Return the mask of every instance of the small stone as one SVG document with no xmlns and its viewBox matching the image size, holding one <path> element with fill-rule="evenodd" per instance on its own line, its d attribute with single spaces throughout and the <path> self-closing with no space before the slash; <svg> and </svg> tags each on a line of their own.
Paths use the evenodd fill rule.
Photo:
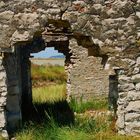
<svg viewBox="0 0 140 140">
<path fill-rule="evenodd" d="M 131 78 L 124 75 L 120 75 L 118 79 L 118 81 L 120 84 L 129 83 L 131 80 Z"/>
<path fill-rule="evenodd" d="M 121 129 L 125 127 L 124 124 L 124 114 L 122 113 L 123 114 L 119 114 L 118 117 L 116 124 L 119 129 Z"/>
<path fill-rule="evenodd" d="M 123 92 L 133 90 L 135 89 L 135 87 L 133 83 L 125 83 L 127 84 L 119 85 L 118 84 L 118 88 L 120 92 Z"/>
<path fill-rule="evenodd" d="M 2 80 L 6 78 L 6 73 L 2 72 L 0 72 L 0 80 Z"/>
<path fill-rule="evenodd" d="M 6 124 L 5 115 L 3 110 L 1 113 L 0 111 L 0 127 L 3 127 L 4 128 Z"/>
<path fill-rule="evenodd" d="M 129 92 L 120 92 L 119 94 L 119 98 L 121 98 L 121 99 L 126 97 L 128 93 Z"/>
<path fill-rule="evenodd" d="M 138 57 L 136 61 L 136 65 L 139 66 L 140 64 L 140 57 Z"/>
<path fill-rule="evenodd" d="M 140 122 L 135 121 L 133 122 L 126 122 L 125 125 L 125 130 L 126 134 L 137 135 L 139 135 L 140 133 L 139 129 L 140 131 Z"/>
<path fill-rule="evenodd" d="M 16 30 L 12 37 L 12 41 L 16 42 L 21 41 L 26 41 L 30 39 L 30 35 L 28 31 L 24 31 L 21 35 L 21 33 L 17 31 Z"/>
<path fill-rule="evenodd" d="M 135 67 L 132 73 L 133 74 L 138 74 L 140 72 L 140 68 L 136 67 Z"/>
<path fill-rule="evenodd" d="M 140 112 L 140 101 L 133 101 L 129 102 L 129 103 L 127 107 L 126 106 L 126 111 L 129 112 Z"/>
<path fill-rule="evenodd" d="M 7 131 L 6 130 L 2 130 L 1 134 L 4 139 L 9 140 L 9 136 Z"/>
<path fill-rule="evenodd" d="M 140 83 L 136 84 L 136 90 L 139 91 L 140 91 Z"/>
<path fill-rule="evenodd" d="M 132 76 L 131 80 L 135 83 L 139 83 L 140 81 L 140 74 L 135 74 L 137 75 Z"/>
<path fill-rule="evenodd" d="M 139 19 L 140 17 L 140 12 L 136 12 L 136 15 Z"/>
<path fill-rule="evenodd" d="M 0 97 L 0 106 L 5 106 L 6 104 L 6 100 L 7 102 L 6 97 Z"/>
<path fill-rule="evenodd" d="M 133 101 L 140 100 L 140 92 L 134 91 L 129 91 L 127 97 L 127 101 Z"/>
<path fill-rule="evenodd" d="M 0 1 L 0 8 L 4 6 L 6 4 L 2 1 Z"/>
<path fill-rule="evenodd" d="M 134 113 L 127 113 L 125 116 L 125 121 L 129 122 L 140 121 L 140 114 Z"/>
</svg>

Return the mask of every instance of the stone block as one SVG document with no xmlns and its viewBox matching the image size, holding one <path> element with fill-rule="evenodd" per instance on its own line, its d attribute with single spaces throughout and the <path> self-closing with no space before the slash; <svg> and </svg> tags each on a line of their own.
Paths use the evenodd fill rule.
<svg viewBox="0 0 140 140">
<path fill-rule="evenodd" d="M 0 8 L 4 6 L 6 4 L 2 1 L 0 1 Z"/>
<path fill-rule="evenodd" d="M 126 104 L 126 96 L 125 98 L 119 99 L 118 99 L 117 103 L 118 105 L 122 105 Z"/>
<path fill-rule="evenodd" d="M 7 92 L 7 87 L 5 86 L 1 87 L 0 88 L 0 93 L 5 92 Z"/>
<path fill-rule="evenodd" d="M 9 140 L 9 136 L 7 130 L 2 130 L 1 134 L 2 138 L 6 139 L 4 140 Z"/>
<path fill-rule="evenodd" d="M 135 88 L 135 87 L 133 83 L 124 83 L 126 84 L 118 85 L 118 88 L 119 92 L 124 92 L 132 90 L 136 89 Z"/>
<path fill-rule="evenodd" d="M 0 87 L 2 87 L 7 86 L 6 81 L 6 79 L 2 79 L 1 81 L 0 79 Z"/>
<path fill-rule="evenodd" d="M 129 92 L 119 92 L 119 98 L 122 99 L 126 97 L 128 93 Z"/>
<path fill-rule="evenodd" d="M 135 88 L 136 88 L 137 91 L 140 91 L 140 83 L 137 83 Z"/>
<path fill-rule="evenodd" d="M 140 130 L 139 132 L 140 128 L 140 122 L 135 121 L 133 122 L 126 122 L 125 125 L 125 130 L 126 134 L 131 135 L 140 135 Z"/>
<path fill-rule="evenodd" d="M 125 115 L 125 121 L 128 122 L 140 121 L 140 114 L 134 113 L 128 113 L 126 114 Z"/>
<path fill-rule="evenodd" d="M 138 74 L 140 72 L 140 68 L 136 67 L 135 67 L 132 73 L 133 74 Z"/>
<path fill-rule="evenodd" d="M 0 107 L 5 106 L 7 101 L 5 100 L 8 98 L 4 97 L 0 97 Z"/>
<path fill-rule="evenodd" d="M 0 94 L 2 97 L 6 97 L 7 96 L 7 92 L 4 92 L 0 93 Z"/>
<path fill-rule="evenodd" d="M 130 83 L 131 79 L 131 78 L 124 75 L 120 75 L 118 79 L 118 82 L 121 84 Z"/>
<path fill-rule="evenodd" d="M 117 120 L 116 125 L 119 129 L 123 129 L 125 126 L 124 114 L 122 113 L 118 115 L 118 119 Z"/>
<path fill-rule="evenodd" d="M 127 97 L 127 101 L 133 101 L 140 100 L 140 91 L 129 91 Z"/>
<path fill-rule="evenodd" d="M 6 125 L 6 120 L 4 111 L 1 111 L 0 114 L 0 127 L 3 127 L 3 129 Z"/>
<path fill-rule="evenodd" d="M 133 82 L 134 83 L 140 83 L 140 74 L 135 74 L 137 75 L 133 75 L 131 79 Z"/>
<path fill-rule="evenodd" d="M 140 57 L 138 57 L 136 61 L 136 65 L 139 66 L 140 66 Z"/>
<path fill-rule="evenodd" d="M 6 73 L 4 72 L 0 72 L 0 80 L 2 80 L 6 79 Z"/>
<path fill-rule="evenodd" d="M 129 102 L 128 106 L 126 108 L 126 112 L 140 112 L 140 101 L 132 101 L 130 102 Z"/>
</svg>

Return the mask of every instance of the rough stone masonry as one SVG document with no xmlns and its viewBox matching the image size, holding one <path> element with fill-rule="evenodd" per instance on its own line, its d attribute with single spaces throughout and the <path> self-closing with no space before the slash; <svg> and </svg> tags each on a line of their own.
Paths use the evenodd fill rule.
<svg viewBox="0 0 140 140">
<path fill-rule="evenodd" d="M 112 88 L 109 93 L 118 94 L 117 109 L 117 121 L 116 125 L 119 133 L 123 134 L 136 135 L 140 135 L 140 0 L 11 0 L 0 0 L 0 50 L 1 54 L 0 63 L 0 129 L 2 135 L 6 135 L 6 131 L 10 132 L 15 130 L 21 126 L 23 115 L 26 111 L 26 106 L 30 104 L 31 100 L 31 80 L 29 56 L 31 52 L 38 52 L 46 47 L 54 46 L 57 49 L 65 54 L 66 58 L 66 66 L 68 73 L 68 96 L 75 94 L 75 97 L 84 96 L 88 98 L 95 97 L 90 93 L 100 94 L 104 91 L 108 91 L 108 84 L 107 79 L 111 83 L 115 83 L 115 88 Z M 112 76 L 115 76 L 117 82 L 113 82 Z M 102 70 L 107 68 L 107 71 Z"/>
</svg>

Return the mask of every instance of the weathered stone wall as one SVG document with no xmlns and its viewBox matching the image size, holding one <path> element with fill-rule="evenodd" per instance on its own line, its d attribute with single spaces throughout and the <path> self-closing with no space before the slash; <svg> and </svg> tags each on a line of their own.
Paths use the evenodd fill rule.
<svg viewBox="0 0 140 140">
<path fill-rule="evenodd" d="M 118 86 L 119 97 L 118 102 L 118 109 L 117 113 L 118 117 L 117 125 L 119 133 L 134 134 L 140 134 L 139 127 L 140 129 L 139 118 L 139 96 L 140 98 L 139 89 L 139 73 L 140 75 L 139 66 L 140 40 L 140 0 L 80 0 L 33 0 L 14 0 L 12 1 L 9 0 L 5 1 L 0 1 L 0 44 L 1 42 L 0 50 L 4 52 L 14 52 L 14 48 L 15 44 L 23 44 L 31 42 L 35 38 L 40 37 L 46 32 L 52 34 L 53 37 L 50 36 L 50 38 L 58 42 L 60 38 L 54 37 L 54 33 L 66 40 L 71 40 L 71 38 L 77 39 L 78 45 L 90 49 L 92 51 L 92 55 L 97 57 L 99 56 L 103 58 L 107 56 L 108 59 L 105 61 L 104 66 L 109 69 L 114 73 L 113 70 L 117 71 L 118 81 L 119 85 Z M 74 70 L 79 70 L 80 66 L 81 67 L 78 61 L 79 58 L 71 61 L 76 61 L 76 63 L 72 65 L 73 70 L 69 72 L 75 73 Z M 90 63 L 93 58 L 91 56 L 86 60 Z M 85 62 L 82 59 L 81 64 Z M 79 66 L 74 66 L 78 64 Z M 83 67 L 86 68 L 86 65 Z M 85 51 L 85 55 L 87 55 Z M 80 72 L 84 73 L 83 71 Z"/>
<path fill-rule="evenodd" d="M 20 128 L 22 120 L 21 111 L 21 79 L 20 75 L 21 75 L 19 59 L 19 52 L 17 49 L 15 53 L 13 53 L 1 54 L 0 63 L 0 103 L 0 133 L 1 133 L 3 137 L 7 138 L 9 133 L 12 133 L 19 128 Z M 8 133 L 7 132 L 8 130 Z"/>
<path fill-rule="evenodd" d="M 2 134 L 2 136 L 7 137 L 6 124 L 7 126 L 6 115 L 6 109 L 5 111 L 6 106 L 7 94 L 7 80 L 5 67 L 3 65 L 3 60 L 1 56 L 0 61 L 0 134 Z"/>
<path fill-rule="evenodd" d="M 140 133 L 139 129 L 140 129 L 139 119 L 140 117 L 139 113 L 140 105 L 140 71 L 139 67 L 140 61 L 139 62 L 140 58 L 139 55 L 136 59 L 136 61 L 128 59 L 126 60 L 129 61 L 129 70 L 118 70 L 119 77 L 118 78 L 119 83 L 118 88 L 119 94 L 118 105 L 118 109 L 117 113 L 118 117 L 117 124 L 119 132 L 119 133 L 126 134 L 139 135 Z"/>
<path fill-rule="evenodd" d="M 82 99 L 84 101 L 90 100 L 94 99 L 98 97 L 106 97 L 108 96 L 109 88 L 109 80 L 108 71 L 104 70 L 102 63 L 101 65 L 102 59 L 101 57 L 98 58 L 93 56 L 89 56 L 88 49 L 78 45 L 76 39 L 71 39 L 70 42 L 69 47 L 71 55 L 72 54 L 70 58 L 70 62 L 66 69 L 67 69 L 68 77 L 67 85 L 68 95 L 69 96 L 78 100 Z"/>
</svg>

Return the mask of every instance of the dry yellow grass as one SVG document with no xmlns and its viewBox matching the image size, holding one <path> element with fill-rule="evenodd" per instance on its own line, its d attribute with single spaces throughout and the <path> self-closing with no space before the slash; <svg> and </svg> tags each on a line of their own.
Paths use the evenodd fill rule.
<svg viewBox="0 0 140 140">
<path fill-rule="evenodd" d="M 66 99 L 66 85 L 64 84 L 60 84 L 62 85 L 51 85 L 47 87 L 43 87 L 35 88 L 33 90 L 33 102 L 38 103 L 52 103 L 64 100 Z"/>
</svg>

